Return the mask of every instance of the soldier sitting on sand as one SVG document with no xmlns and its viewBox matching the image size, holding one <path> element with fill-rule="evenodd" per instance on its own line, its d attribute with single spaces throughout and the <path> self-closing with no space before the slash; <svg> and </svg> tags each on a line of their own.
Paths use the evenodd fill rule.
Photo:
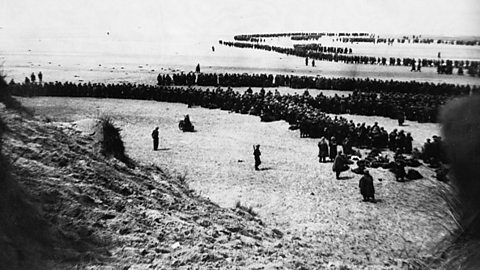
<svg viewBox="0 0 480 270">
<path fill-rule="evenodd" d="M 405 168 L 405 162 L 401 159 L 396 159 L 392 166 L 390 170 L 394 173 L 396 181 L 400 182 L 404 182 L 405 180 L 406 173 Z"/>
<path fill-rule="evenodd" d="M 336 180 L 340 179 L 340 173 L 348 170 L 349 168 L 347 158 L 343 155 L 342 151 L 338 151 L 338 153 L 336 157 L 335 158 L 332 168 L 336 175 Z"/>
</svg>

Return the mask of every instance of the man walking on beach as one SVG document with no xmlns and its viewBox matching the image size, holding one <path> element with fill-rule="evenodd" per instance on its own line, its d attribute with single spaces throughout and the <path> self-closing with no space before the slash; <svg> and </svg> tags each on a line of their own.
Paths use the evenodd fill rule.
<svg viewBox="0 0 480 270">
<path fill-rule="evenodd" d="M 253 146 L 254 150 L 253 155 L 254 155 L 255 163 L 255 170 L 259 171 L 259 167 L 258 167 L 261 163 L 260 157 L 261 153 L 259 149 L 260 145 L 255 145 L 257 146 Z"/>
<path fill-rule="evenodd" d="M 158 131 L 159 127 L 156 127 L 153 131 L 151 135 L 152 135 L 153 143 L 153 150 L 156 151 L 158 150 L 159 138 L 159 133 Z"/>
</svg>

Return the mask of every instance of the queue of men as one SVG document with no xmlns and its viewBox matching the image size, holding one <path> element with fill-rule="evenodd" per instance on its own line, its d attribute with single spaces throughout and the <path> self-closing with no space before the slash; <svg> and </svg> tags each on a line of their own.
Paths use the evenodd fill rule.
<svg viewBox="0 0 480 270">
<path fill-rule="evenodd" d="M 453 68 L 458 68 L 467 69 L 469 74 L 472 76 L 480 76 L 480 61 L 472 60 L 449 60 L 428 58 L 416 59 L 412 57 L 394 58 L 396 57 L 380 57 L 361 55 L 356 55 L 350 54 L 351 50 L 346 50 L 343 48 L 327 48 L 319 50 L 315 49 L 308 49 L 308 47 L 286 47 L 274 46 L 260 43 L 242 42 L 235 41 L 235 42 L 219 40 L 219 44 L 226 46 L 232 47 L 253 49 L 269 51 L 273 51 L 281 54 L 292 55 L 304 58 L 308 57 L 319 61 L 340 62 L 348 64 L 363 64 L 378 65 L 401 66 L 418 66 L 418 71 L 420 71 L 421 67 L 435 67 L 448 66 L 453 72 Z"/>
<path fill-rule="evenodd" d="M 333 78 L 318 76 L 303 76 L 276 74 L 249 74 L 245 73 L 241 74 L 235 73 L 200 73 L 196 74 L 191 72 L 189 73 L 159 74 L 157 78 L 158 85 L 171 86 L 191 86 L 195 85 L 210 86 L 239 87 L 281 87 L 318 89 L 322 90 L 355 91 L 366 93 L 397 93 L 420 94 L 455 96 L 467 95 L 471 92 L 478 92 L 478 86 L 447 84 L 449 83 L 434 83 L 411 81 L 375 80 L 367 78 Z"/>
<path fill-rule="evenodd" d="M 298 88 L 328 89 L 343 90 L 354 90 L 350 95 L 328 97 L 321 94 L 315 97 L 309 96 L 307 102 L 316 107 L 321 107 L 323 112 L 338 114 L 375 115 L 398 119 L 401 126 L 405 119 L 412 121 L 425 122 L 437 122 L 438 109 L 451 98 L 480 92 L 476 86 L 471 87 L 467 85 L 434 84 L 411 82 L 371 81 L 360 79 L 352 79 L 342 78 L 338 79 L 315 77 L 303 77 L 293 76 L 257 74 L 196 74 L 190 73 L 188 74 L 174 74 L 173 78 L 166 74 L 157 76 L 159 85 L 176 85 L 225 86 L 239 87 L 244 86 L 266 87 L 283 86 Z"/>
</svg>

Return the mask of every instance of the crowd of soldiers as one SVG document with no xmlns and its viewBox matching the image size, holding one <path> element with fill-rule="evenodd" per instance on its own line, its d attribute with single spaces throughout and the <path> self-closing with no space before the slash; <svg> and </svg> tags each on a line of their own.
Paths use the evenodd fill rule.
<svg viewBox="0 0 480 270">
<path fill-rule="evenodd" d="M 31 77 L 25 77 L 24 83 L 28 85 L 29 83 L 35 84 L 36 82 L 37 77 L 33 71 L 30 76 Z M 41 85 L 43 81 L 43 75 L 41 71 L 38 74 L 38 81 Z"/>
<path fill-rule="evenodd" d="M 336 106 L 329 107 L 338 97 L 328 98 L 322 95 L 313 98 L 306 90 L 304 94 L 282 95 L 277 91 L 273 92 L 262 90 L 256 93 L 249 89 L 242 93 L 237 92 L 230 88 L 226 90 L 219 88 L 213 90 L 191 87 L 157 86 L 142 84 L 108 84 L 94 83 L 48 82 L 41 84 L 21 84 L 11 83 L 8 90 L 15 95 L 24 95 L 82 97 L 109 98 L 138 99 L 185 103 L 191 106 L 201 106 L 206 108 L 227 110 L 238 113 L 255 115 L 263 118 L 267 115 L 272 115 L 275 120 L 285 120 L 291 125 L 291 129 L 299 129 L 301 137 L 323 138 L 319 141 L 327 143 L 328 147 L 321 147 L 319 142 L 319 159 L 324 161 L 327 156 L 334 161 L 333 169 L 338 180 L 341 172 L 349 169 L 347 157 L 355 153 L 354 148 L 389 149 L 396 152 L 396 157 L 414 152 L 412 145 L 413 137 L 401 130 L 394 130 L 390 132 L 376 123 L 369 125 L 365 123 L 355 123 L 340 116 L 330 116 L 325 113 L 325 108 L 336 108 Z M 435 137 L 433 142 L 427 141 L 420 158 L 433 167 L 445 162 L 445 157 L 443 153 L 439 137 Z M 405 165 L 401 163 L 402 159 L 396 159 L 394 163 L 385 161 L 397 178 L 402 178 Z M 259 145 L 254 148 L 255 164 L 255 169 L 259 171 L 260 159 Z M 151 133 L 154 141 L 154 150 L 158 149 L 158 130 Z M 440 169 L 438 174 L 445 179 L 448 171 Z M 365 188 L 360 187 L 366 200 L 374 195 L 365 193 Z M 358 172 L 368 176 L 368 171 L 364 170 L 366 166 Z M 349 97 L 358 97 L 364 94 L 356 92 Z M 338 146 L 342 146 L 343 153 L 336 151 Z M 404 175 L 409 178 L 410 171 Z M 369 166 L 374 167 L 373 161 Z"/>
<path fill-rule="evenodd" d="M 311 32 L 291 32 L 289 33 L 281 33 L 259 34 L 237 35 L 234 36 L 234 40 L 241 41 L 250 41 L 253 39 L 266 38 L 270 38 L 289 37 L 293 40 L 305 40 L 318 39 L 325 36 L 329 37 L 340 36 L 340 37 L 347 36 L 352 36 L 356 37 L 361 36 L 369 36 L 372 34 L 366 33 L 348 33 L 340 32 L 342 33 L 326 32 L 317 32 L 319 33 Z"/>
<path fill-rule="evenodd" d="M 174 85 L 179 86 L 192 85 L 213 86 L 236 87 L 288 87 L 298 89 L 304 89 L 302 88 L 325 90 L 352 91 L 357 90 L 361 92 L 370 93 L 397 93 L 420 94 L 458 96 L 467 95 L 471 93 L 480 92 L 480 88 L 475 85 L 459 85 L 443 83 L 435 83 L 411 81 L 380 80 L 365 78 L 330 78 L 319 76 L 303 76 L 276 74 L 254 74 L 222 73 L 218 74 L 214 73 L 202 73 L 198 74 L 188 73 L 179 73 L 173 75 L 161 74 L 157 77 L 158 85 L 163 85 L 167 86 Z"/>
<path fill-rule="evenodd" d="M 330 117 L 319 107 L 311 104 L 314 98 L 306 92 L 302 95 L 282 95 L 277 91 L 273 93 L 265 90 L 255 93 L 250 89 L 241 94 L 230 88 L 226 90 L 220 88 L 213 90 L 206 89 L 144 85 L 126 84 L 112 84 L 70 83 L 51 82 L 40 85 L 11 84 L 10 88 L 13 94 L 20 95 L 55 96 L 82 97 L 140 99 L 185 103 L 191 106 L 201 106 L 207 108 L 218 108 L 239 113 L 257 115 L 263 119 L 267 116 L 271 116 L 275 120 L 285 120 L 290 124 L 292 129 L 299 129 L 302 137 L 311 137 L 318 138 L 323 137 L 330 138 L 335 137 L 338 143 L 348 142 L 347 150 L 352 146 L 386 148 L 389 142 L 386 130 L 376 124 L 371 126 L 364 123 L 358 125 L 340 116 Z"/>
<path fill-rule="evenodd" d="M 246 41 L 255 42 L 255 40 L 261 40 L 267 38 L 290 37 L 291 40 L 317 40 L 323 37 L 339 37 L 335 40 L 347 43 L 359 42 L 368 43 L 383 43 L 392 44 L 395 42 L 402 44 L 407 43 L 420 44 L 446 44 L 455 45 L 480 46 L 480 40 L 471 40 L 449 39 L 442 39 L 424 38 L 419 35 L 405 36 L 398 38 L 379 37 L 378 35 L 367 33 L 348 33 L 343 32 L 337 33 L 330 32 L 328 33 L 324 32 L 320 33 L 293 32 L 295 33 L 281 33 L 261 34 L 239 35 L 234 36 L 234 40 L 239 41 Z"/>
<path fill-rule="evenodd" d="M 297 44 L 293 45 L 294 49 L 298 51 L 303 51 L 320 52 L 329 53 L 348 54 L 352 54 L 353 52 L 351 48 L 343 47 L 332 47 L 322 46 L 321 44 L 315 43 L 311 43 L 309 44 Z"/>
<path fill-rule="evenodd" d="M 399 119 L 399 125 L 403 124 L 400 118 L 406 119 L 412 121 L 417 121 L 422 123 L 427 122 L 437 123 L 437 116 L 439 108 L 446 102 L 447 96 L 440 96 L 421 94 L 417 94 L 413 95 L 404 93 L 367 93 L 355 91 L 351 94 L 341 97 L 337 95 L 330 97 L 320 94 L 310 101 L 313 106 L 320 108 L 325 112 L 337 114 L 351 114 L 373 116 L 380 116 L 395 119 Z"/>
<path fill-rule="evenodd" d="M 304 46 L 298 46 L 294 48 L 289 48 L 256 43 L 242 42 L 232 42 L 219 40 L 219 44 L 232 47 L 256 49 L 270 51 L 288 55 L 292 55 L 305 58 L 306 57 L 313 59 L 322 61 L 339 62 L 350 64 L 365 64 L 378 65 L 401 66 L 412 66 L 412 64 L 422 67 L 436 67 L 438 72 L 438 73 L 453 74 L 453 68 L 457 68 L 459 75 L 463 75 L 463 70 L 466 69 L 468 74 L 472 76 L 480 76 L 480 61 L 470 60 L 451 60 L 438 58 L 434 59 L 406 57 L 401 58 L 389 57 L 390 58 L 383 57 L 352 55 L 350 49 L 331 47 L 321 47 L 321 50 L 308 49 Z M 452 69 L 452 72 L 440 72 L 444 70 L 442 67 L 448 67 L 447 70 Z"/>
<path fill-rule="evenodd" d="M 322 89 L 353 90 L 352 94 L 330 97 L 320 94 L 315 97 L 309 95 L 304 97 L 305 101 L 315 108 L 320 109 L 324 112 L 338 114 L 354 114 L 371 116 L 375 115 L 397 119 L 401 117 L 410 121 L 427 122 L 437 122 L 438 110 L 446 101 L 454 96 L 479 92 L 476 86 L 443 84 L 436 84 L 412 82 L 381 81 L 364 79 L 360 79 L 309 77 L 257 74 L 196 74 L 191 73 L 187 74 L 161 75 L 157 77 L 158 85 L 165 85 L 190 86 L 194 85 L 207 86 L 242 87 L 273 87 L 286 86 L 294 88 L 311 88 Z"/>
</svg>

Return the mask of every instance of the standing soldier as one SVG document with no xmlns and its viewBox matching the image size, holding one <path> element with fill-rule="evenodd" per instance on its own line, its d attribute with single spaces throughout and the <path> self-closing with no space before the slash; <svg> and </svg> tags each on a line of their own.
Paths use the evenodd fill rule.
<svg viewBox="0 0 480 270">
<path fill-rule="evenodd" d="M 36 78 L 34 73 L 32 71 L 31 77 L 30 75 L 31 79 L 31 82 L 34 83 L 35 83 Z"/>
<path fill-rule="evenodd" d="M 400 111 L 398 115 L 398 124 L 399 126 L 403 126 L 403 125 L 405 121 L 405 113 L 402 111 Z"/>
<path fill-rule="evenodd" d="M 411 154 L 413 149 L 413 144 L 412 146 L 413 139 L 410 132 L 408 132 L 405 139 L 405 153 L 407 154 Z"/>
<path fill-rule="evenodd" d="M 308 66 L 309 59 L 307 56 L 305 60 L 305 65 Z"/>
<path fill-rule="evenodd" d="M 337 145 L 336 138 L 333 136 L 332 136 L 329 142 L 329 151 L 330 149 L 329 157 L 331 161 L 334 161 L 337 155 Z"/>
<path fill-rule="evenodd" d="M 363 201 L 365 202 L 369 201 L 373 203 L 377 202 L 376 201 L 374 196 L 375 192 L 374 186 L 373 183 L 373 177 L 370 175 L 368 170 L 364 170 L 364 174 L 361 178 L 359 182 L 359 184 L 360 192 L 363 197 Z"/>
<path fill-rule="evenodd" d="M 255 170 L 259 170 L 258 166 L 261 164 L 260 155 L 261 155 L 260 148 L 259 150 L 260 145 L 255 145 L 257 146 L 253 146 L 254 151 L 253 153 L 255 161 Z"/>
<path fill-rule="evenodd" d="M 43 75 L 41 71 L 38 73 L 39 83 L 42 84 L 43 79 Z"/>
<path fill-rule="evenodd" d="M 318 143 L 319 153 L 319 162 L 323 162 L 324 163 L 326 162 L 326 158 L 328 155 L 328 144 L 325 138 L 323 136 Z"/>
<path fill-rule="evenodd" d="M 158 131 L 159 127 L 156 127 L 153 131 L 151 135 L 153 140 L 153 150 L 156 151 L 158 150 L 159 138 L 159 133 Z"/>
</svg>

